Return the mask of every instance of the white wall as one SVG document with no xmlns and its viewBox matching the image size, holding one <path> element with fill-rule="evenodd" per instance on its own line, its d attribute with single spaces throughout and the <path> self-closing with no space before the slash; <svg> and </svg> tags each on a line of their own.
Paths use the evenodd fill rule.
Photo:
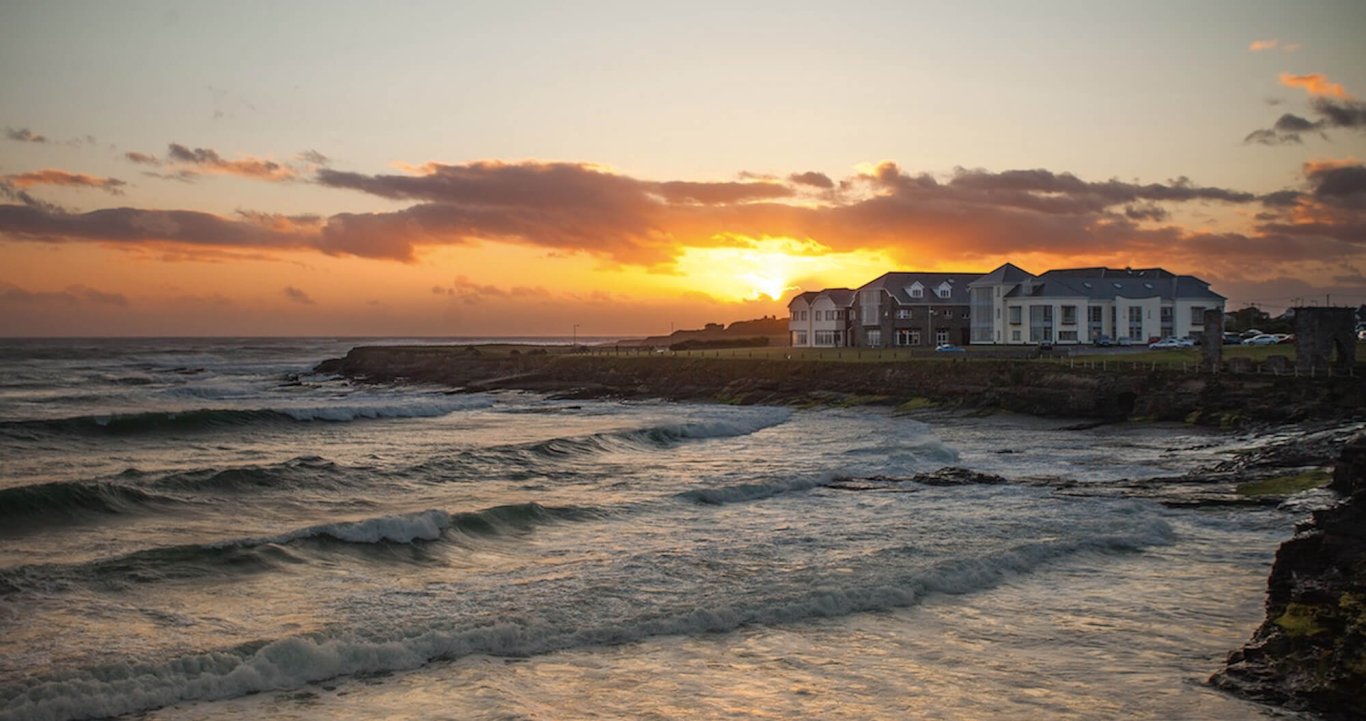
<svg viewBox="0 0 1366 721">
<path fill-rule="evenodd" d="M 828 296 L 822 295 L 813 300 L 810 307 L 810 334 L 808 338 L 809 344 L 813 346 L 835 347 L 847 345 L 847 339 L 844 333 L 845 321 L 841 316 L 843 310 Z M 816 332 L 833 332 L 837 334 L 836 342 L 832 343 L 817 343 Z M 836 314 L 834 319 L 826 319 L 831 313 Z"/>
<path fill-rule="evenodd" d="M 806 300 L 801 298 L 795 298 L 789 305 L 789 342 L 794 346 L 809 346 L 813 340 L 810 307 Z M 805 343 L 799 341 L 798 332 L 805 334 Z"/>
<path fill-rule="evenodd" d="M 1174 305 L 1174 333 L 1176 337 L 1183 338 L 1202 334 L 1204 329 L 1203 325 L 1192 324 L 1191 312 L 1192 308 L 1201 307 L 1207 310 L 1213 309 L 1224 310 L 1224 302 L 1217 299 L 1209 299 L 1187 300 L 1178 299 Z"/>
</svg>

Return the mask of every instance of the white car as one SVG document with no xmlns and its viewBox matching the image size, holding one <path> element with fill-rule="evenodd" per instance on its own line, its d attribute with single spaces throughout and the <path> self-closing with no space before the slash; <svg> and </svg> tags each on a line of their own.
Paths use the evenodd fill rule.
<svg viewBox="0 0 1366 721">
<path fill-rule="evenodd" d="M 1179 349 L 1194 348 L 1194 343 L 1190 339 L 1182 338 L 1169 337 L 1150 344 L 1149 349 Z"/>
<path fill-rule="evenodd" d="M 1274 334 L 1261 334 L 1244 340 L 1242 344 L 1255 346 L 1266 345 L 1275 345 L 1281 341 Z"/>
</svg>

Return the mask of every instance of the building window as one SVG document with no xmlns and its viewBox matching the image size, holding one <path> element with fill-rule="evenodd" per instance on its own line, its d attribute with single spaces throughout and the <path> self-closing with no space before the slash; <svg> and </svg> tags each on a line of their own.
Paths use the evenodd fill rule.
<svg viewBox="0 0 1366 721">
<path fill-rule="evenodd" d="M 939 329 L 935 331 L 935 335 L 936 345 L 949 343 L 949 329 Z"/>
<path fill-rule="evenodd" d="M 1203 327 L 1205 308 L 1201 306 L 1193 306 L 1191 309 L 1191 326 L 1199 326 Z"/>
<path fill-rule="evenodd" d="M 1011 330 L 1011 342 L 1021 342 L 1021 330 L 1017 329 Z"/>
<path fill-rule="evenodd" d="M 1009 307 L 1009 322 L 1012 324 L 1021 324 L 1022 320 L 1022 309 L 1018 306 Z"/>
<path fill-rule="evenodd" d="M 1030 343 L 1052 342 L 1053 338 L 1053 305 L 1030 305 Z"/>
<path fill-rule="evenodd" d="M 831 347 L 840 345 L 839 340 L 839 333 L 835 331 L 815 331 L 815 346 L 822 346 Z"/>
<path fill-rule="evenodd" d="M 913 298 L 923 298 L 923 287 L 917 283 L 909 288 L 909 296 Z"/>
<path fill-rule="evenodd" d="M 804 310 L 799 312 L 799 320 L 806 320 L 807 318 L 807 311 Z"/>
<path fill-rule="evenodd" d="M 877 291 L 862 291 L 860 295 L 861 321 L 863 325 L 876 325 L 878 321 L 879 300 Z"/>
<path fill-rule="evenodd" d="M 793 345 L 798 346 L 807 346 L 807 333 L 804 331 L 798 331 L 794 333 L 794 338 Z"/>
<path fill-rule="evenodd" d="M 896 342 L 896 346 L 916 346 L 920 345 L 920 330 L 914 330 L 902 329 L 897 331 Z"/>
<path fill-rule="evenodd" d="M 878 348 L 882 347 L 881 329 L 869 329 L 866 333 L 866 342 L 868 347 L 874 348 Z"/>
<path fill-rule="evenodd" d="M 902 320 L 911 319 L 911 309 L 902 308 L 897 310 L 896 314 L 896 318 Z"/>
<path fill-rule="evenodd" d="M 1128 337 L 1132 339 L 1143 339 L 1143 329 L 1142 325 L 1143 315 L 1143 309 L 1139 306 L 1132 306 L 1128 308 L 1128 316 L 1129 328 Z"/>
<path fill-rule="evenodd" d="M 1103 306 L 1088 306 L 1088 321 L 1092 324 L 1101 324 L 1103 321 Z"/>
<path fill-rule="evenodd" d="M 1076 325 L 1076 306 L 1066 305 L 1061 307 L 1061 325 Z"/>
<path fill-rule="evenodd" d="M 948 320 L 953 319 L 954 315 L 954 311 L 950 309 L 943 312 L 943 317 Z"/>
<path fill-rule="evenodd" d="M 1077 331 L 1073 330 L 1060 330 L 1058 333 L 1058 342 L 1076 342 L 1078 338 Z"/>
</svg>

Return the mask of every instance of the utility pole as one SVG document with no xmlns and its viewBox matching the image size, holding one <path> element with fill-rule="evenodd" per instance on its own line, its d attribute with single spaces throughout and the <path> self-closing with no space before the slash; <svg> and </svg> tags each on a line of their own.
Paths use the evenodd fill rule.
<svg viewBox="0 0 1366 721">
<path fill-rule="evenodd" d="M 571 352 L 577 352 L 577 330 L 580 324 L 575 323 L 572 327 L 572 333 Z"/>
</svg>

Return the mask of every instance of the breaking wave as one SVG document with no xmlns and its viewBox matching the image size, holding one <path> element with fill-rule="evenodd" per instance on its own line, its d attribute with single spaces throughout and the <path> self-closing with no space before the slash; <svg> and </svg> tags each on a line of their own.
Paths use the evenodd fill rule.
<svg viewBox="0 0 1366 721">
<path fill-rule="evenodd" d="M 149 485 L 158 488 L 195 491 L 201 490 L 220 491 L 275 489 L 290 489 L 304 487 L 330 487 L 342 485 L 347 469 L 319 456 L 300 456 L 281 463 L 265 465 L 251 465 L 220 469 L 200 469 L 169 474 L 152 481 Z"/>
<path fill-rule="evenodd" d="M 453 532 L 465 536 L 494 536 L 522 534 L 541 524 L 562 521 L 583 520 L 604 515 L 596 509 L 576 507 L 551 507 L 533 503 L 497 506 L 470 512 L 449 513 L 438 509 L 352 521 L 310 526 L 271 536 L 138 550 L 124 555 L 75 564 L 21 566 L 0 570 L 0 591 L 12 592 L 23 589 L 61 591 L 83 583 L 155 582 L 170 579 L 253 573 L 278 568 L 283 564 L 307 562 L 299 546 L 308 544 L 328 546 L 345 545 L 409 544 L 436 541 Z"/>
<path fill-rule="evenodd" d="M 62 481 L 0 489 L 0 529 L 26 529 L 59 520 L 67 520 L 85 515 L 129 513 L 146 506 L 159 503 L 169 504 L 176 503 L 177 499 L 123 484 L 105 481 Z"/>
<path fill-rule="evenodd" d="M 0 432 L 15 434 L 42 432 L 54 434 L 95 434 L 128 435 L 176 431 L 189 431 L 236 427 L 256 424 L 322 421 L 329 422 L 345 422 L 370 419 L 430 417 L 442 416 L 457 411 L 490 407 L 494 402 L 488 396 L 447 396 L 391 402 L 350 403 L 257 409 L 199 409 L 179 411 L 157 411 L 137 413 L 75 416 L 67 418 L 0 422 Z"/>
<path fill-rule="evenodd" d="M 521 447 L 531 454 L 556 458 L 623 449 L 666 448 L 688 441 L 745 436 L 783 423 L 791 418 L 792 412 L 789 408 L 760 408 L 752 412 L 724 418 L 666 423 L 644 428 L 601 433 L 578 437 L 557 438 Z"/>
<path fill-rule="evenodd" d="M 780 596 L 662 612 L 651 608 L 630 609 L 579 625 L 556 625 L 534 613 L 502 618 L 496 623 L 466 626 L 435 625 L 386 631 L 346 632 L 291 637 L 218 651 L 184 656 L 158 664 L 105 666 L 28 681 L 0 691 L 0 720 L 58 721 L 117 715 L 187 701 L 229 698 L 258 692 L 289 689 L 335 677 L 413 669 L 434 661 L 471 655 L 528 656 L 573 648 L 627 643 L 662 635 L 693 635 L 729 631 L 755 624 L 774 625 L 910 606 L 933 594 L 959 594 L 993 587 L 1012 575 L 1025 573 L 1056 559 L 1081 552 L 1120 553 L 1171 542 L 1172 529 L 1160 520 L 1150 520 L 1131 529 L 1090 538 L 1024 544 L 982 557 L 951 560 L 925 568 L 886 574 L 862 584 L 837 585 L 830 583 Z"/>
<path fill-rule="evenodd" d="M 712 488 L 694 489 L 678 493 L 675 497 L 707 505 L 722 505 L 763 499 L 791 492 L 797 492 L 809 490 L 831 483 L 835 478 L 835 474 L 824 474 L 818 477 L 778 480 L 774 481 L 739 484 Z"/>
</svg>

